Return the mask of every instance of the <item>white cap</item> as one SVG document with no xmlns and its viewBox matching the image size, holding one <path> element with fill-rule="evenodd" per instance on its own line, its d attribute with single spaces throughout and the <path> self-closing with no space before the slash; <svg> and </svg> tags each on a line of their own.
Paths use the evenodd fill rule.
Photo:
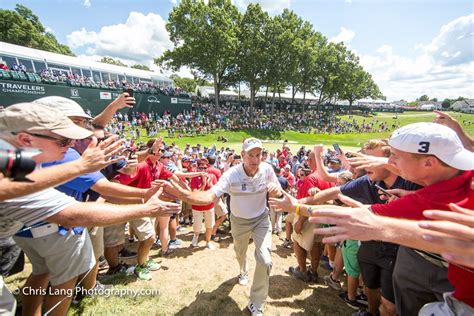
<svg viewBox="0 0 474 316">
<path fill-rule="evenodd" d="M 88 115 L 78 103 L 70 99 L 64 97 L 56 96 L 50 96 L 34 100 L 33 103 L 43 104 L 53 108 L 58 109 L 62 112 L 69 117 L 73 116 L 82 117 L 89 119 L 92 117 Z"/>
<path fill-rule="evenodd" d="M 242 150 L 247 152 L 255 148 L 259 148 L 261 149 L 263 148 L 262 143 L 259 139 L 255 138 L 249 138 L 244 141 L 242 146 Z"/>
<path fill-rule="evenodd" d="M 474 170 L 474 153 L 464 148 L 463 144 L 455 131 L 450 128 L 440 124 L 434 123 L 422 122 L 408 125 L 398 129 L 393 133 L 389 141 L 389 145 L 396 149 L 406 152 L 420 154 L 433 155 L 451 167 L 461 170 Z"/>
</svg>

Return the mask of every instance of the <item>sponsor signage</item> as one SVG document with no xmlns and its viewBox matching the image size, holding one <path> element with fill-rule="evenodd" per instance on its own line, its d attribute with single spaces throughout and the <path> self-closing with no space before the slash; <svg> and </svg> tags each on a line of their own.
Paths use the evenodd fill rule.
<svg viewBox="0 0 474 316">
<path fill-rule="evenodd" d="M 112 98 L 112 94 L 111 92 L 107 92 L 101 91 L 100 94 L 100 99 L 103 100 L 111 100 Z"/>
<path fill-rule="evenodd" d="M 178 102 L 181 103 L 187 104 L 191 104 L 191 99 L 185 98 L 178 98 Z"/>
<path fill-rule="evenodd" d="M 71 98 L 80 98 L 79 91 L 80 90 L 71 88 L 70 90 L 71 94 Z"/>
<path fill-rule="evenodd" d="M 16 93 L 27 94 L 44 95 L 45 93 L 45 89 L 43 86 L 39 85 L 28 84 L 18 83 L 8 83 L 0 82 L 0 86 L 1 92 L 8 93 Z"/>
<path fill-rule="evenodd" d="M 171 98 L 171 103 L 173 104 L 177 104 L 178 102 L 178 98 Z"/>
<path fill-rule="evenodd" d="M 150 103 L 161 103 L 159 99 L 155 96 L 152 95 L 148 97 L 147 100 Z"/>
</svg>

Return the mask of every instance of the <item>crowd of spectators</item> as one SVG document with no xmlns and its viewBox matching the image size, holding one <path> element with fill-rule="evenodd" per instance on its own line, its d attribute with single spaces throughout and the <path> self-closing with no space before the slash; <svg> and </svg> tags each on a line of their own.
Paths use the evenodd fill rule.
<svg viewBox="0 0 474 316">
<path fill-rule="evenodd" d="M 205 247 L 212 252 L 224 232 L 219 229 L 228 217 L 230 201 L 225 195 L 215 203 L 203 206 L 181 202 L 170 187 L 206 191 L 218 183 L 221 175 L 242 163 L 240 152 L 224 147 L 189 144 L 182 148 L 158 138 L 137 145 L 133 139 L 118 139 L 127 126 L 138 127 L 150 122 L 166 127 L 191 121 L 195 118 L 221 129 L 227 121 L 223 116 L 213 122 L 207 112 L 214 110 L 208 105 L 177 116 L 136 113 L 125 117 L 118 110 L 133 106 L 135 100 L 124 93 L 94 119 L 72 100 L 60 97 L 45 97 L 28 104 L 13 105 L 0 112 L 1 141 L 9 146 L 40 148 L 42 152 L 34 158 L 42 167 L 32 173 L 33 183 L 2 182 L 0 204 L 4 211 L 0 237 L 7 238 L 8 247 L 2 248 L 2 254 L 12 250 L 18 257 L 17 245 L 23 250 L 33 266 L 32 273 L 26 282 L 32 295 L 22 295 L 22 308 L 25 315 L 43 312 L 65 315 L 73 298 L 66 290 L 63 295 L 51 295 L 40 290 L 50 285 L 53 290 L 86 289 L 92 293 L 114 286 L 97 281 L 99 266 L 108 266 L 108 275 L 123 275 L 131 271 L 140 280 L 149 281 L 162 266 L 148 255 L 152 247 L 161 248 L 160 256 L 169 257 L 183 245 L 177 234 L 180 228 L 193 223 L 193 247 L 199 247 L 201 221 L 205 221 Z M 281 245 L 293 249 L 296 257 L 295 265 L 288 268 L 289 275 L 307 283 L 323 282 L 340 292 L 339 298 L 360 315 L 416 314 L 422 308 L 422 315 L 468 315 L 474 313 L 473 270 L 472 211 L 462 208 L 455 217 L 439 217 L 456 222 L 453 228 L 444 223 L 444 235 L 425 238 L 411 225 L 417 221 L 438 218 L 423 210 L 434 208 L 446 210 L 460 201 L 460 206 L 472 209 L 472 178 L 474 141 L 449 114 L 437 113 L 437 123 L 417 123 L 398 129 L 389 141 L 380 139 L 367 142 L 359 152 L 345 153 L 335 146 L 333 151 L 318 144 L 312 148 L 301 147 L 293 153 L 286 140 L 276 151 L 261 151 L 260 163 L 271 164 L 284 195 L 269 200 L 273 233 L 284 234 Z M 0 308 L 14 309 L 15 304 L 0 278 Z M 130 242 L 138 242 L 137 254 L 126 248 L 126 231 Z M 382 224 L 396 232 L 405 229 L 404 234 L 386 233 L 379 228 Z M 332 272 L 323 278 L 319 276 L 321 264 Z M 421 222 L 425 236 L 432 224 Z M 339 211 L 345 215 L 340 218 L 330 210 Z M 346 290 L 341 286 L 346 271 Z M 343 204 L 355 207 L 352 214 Z M 85 294 L 77 294 L 75 300 L 81 300 Z M 399 250 L 391 242 L 403 244 Z M 437 305 L 422 306 L 437 300 Z M 371 205 L 371 212 L 361 204 Z M 282 217 L 282 210 L 290 212 Z M 260 309 L 253 314 L 262 315 Z M 318 212 L 329 215 L 320 217 Z"/>
<path fill-rule="evenodd" d="M 353 116 L 349 116 L 349 120 L 344 120 L 339 116 L 345 112 L 318 111 L 311 109 L 304 112 L 288 112 L 285 108 L 273 111 L 273 116 L 271 110 L 257 108 L 251 115 L 247 108 L 238 106 L 222 106 L 216 111 L 214 104 L 194 103 L 191 111 L 184 111 L 174 116 L 167 112 L 160 114 L 152 111 L 148 113 L 139 112 L 121 113 L 116 113 L 109 127 L 110 131 L 123 135 L 126 131 L 130 131 L 132 139 L 140 135 L 140 128 L 145 128 L 147 137 L 153 137 L 159 132 L 166 131 L 169 137 L 178 137 L 204 135 L 220 130 L 233 131 L 244 129 L 266 130 L 275 132 L 284 131 L 297 131 L 306 133 L 327 134 L 386 132 L 394 131 L 399 126 L 398 122 L 389 124 L 370 115 L 359 121 Z"/>
<path fill-rule="evenodd" d="M 181 96 L 187 93 L 178 87 L 166 86 L 158 85 L 152 82 L 146 82 L 142 81 L 138 82 L 132 82 L 125 80 L 105 80 L 105 81 L 94 79 L 93 77 L 81 75 L 77 73 L 69 73 L 56 71 L 50 68 L 42 69 L 38 73 L 43 83 L 44 82 L 49 83 L 62 83 L 74 86 L 92 87 L 106 89 L 115 89 L 130 88 L 136 91 L 154 94 L 162 94 L 168 96 Z M 21 63 L 12 64 L 9 68 L 5 61 L 0 60 L 0 69 L 7 71 L 27 72 L 27 69 L 25 65 Z"/>
</svg>

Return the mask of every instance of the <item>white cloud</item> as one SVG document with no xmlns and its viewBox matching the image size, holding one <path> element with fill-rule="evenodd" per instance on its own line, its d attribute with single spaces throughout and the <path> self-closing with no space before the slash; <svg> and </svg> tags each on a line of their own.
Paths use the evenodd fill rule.
<svg viewBox="0 0 474 316">
<path fill-rule="evenodd" d="M 79 31 L 75 31 L 68 35 L 67 36 L 67 40 L 68 46 L 69 46 L 74 49 L 82 46 L 95 43 L 97 39 L 97 33 L 92 31 L 87 31 L 83 26 Z"/>
<path fill-rule="evenodd" d="M 403 57 L 393 50 L 391 46 L 387 44 L 383 45 L 376 50 L 375 54 L 360 55 L 360 60 L 365 69 L 373 75 L 375 81 L 389 100 L 398 100 L 402 98 L 406 100 L 413 100 L 424 94 L 441 100 L 445 98 L 455 98 L 459 96 L 474 97 L 474 50 L 472 44 L 467 45 L 466 41 L 472 43 L 474 23 L 474 15 L 457 18 L 441 28 L 438 35 L 428 44 L 417 44 L 414 48 L 417 55 L 412 58 Z"/>
<path fill-rule="evenodd" d="M 259 3 L 264 11 L 266 11 L 270 14 L 276 14 L 280 13 L 286 8 L 290 8 L 291 2 L 291 0 L 233 0 L 233 3 L 241 10 L 245 10 L 250 3 Z"/>
<path fill-rule="evenodd" d="M 349 29 L 344 28 L 346 27 L 341 27 L 340 32 L 337 36 L 331 38 L 329 41 L 335 43 L 344 42 L 345 44 L 350 43 L 355 36 L 355 32 Z"/>
<path fill-rule="evenodd" d="M 165 27 L 166 21 L 159 15 L 152 13 L 146 15 L 136 12 L 131 12 L 125 23 L 105 26 L 101 28 L 98 32 L 92 31 L 88 31 L 84 28 L 73 32 L 67 36 L 68 43 L 72 48 L 85 47 L 87 55 L 108 56 L 126 61 L 130 64 L 140 63 L 142 64 L 151 65 L 153 58 L 160 56 L 167 49 L 172 48 L 172 44 L 169 38 L 168 33 Z"/>
<path fill-rule="evenodd" d="M 474 13 L 454 20 L 442 27 L 438 36 L 433 39 L 430 44 L 426 45 L 424 49 L 428 54 L 432 55 L 435 60 L 440 63 L 447 66 L 452 65 L 462 64 L 467 62 L 474 61 L 474 49 L 473 45 L 474 35 Z"/>
<path fill-rule="evenodd" d="M 88 8 L 91 7 L 91 0 L 84 0 L 83 5 L 84 6 Z"/>
<path fill-rule="evenodd" d="M 178 1 L 176 0 L 170 0 L 170 1 L 173 6 L 177 4 Z"/>
</svg>

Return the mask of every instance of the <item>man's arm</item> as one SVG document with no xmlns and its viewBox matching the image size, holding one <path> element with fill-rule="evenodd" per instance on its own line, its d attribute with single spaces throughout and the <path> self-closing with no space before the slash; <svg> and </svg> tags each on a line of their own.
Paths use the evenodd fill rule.
<svg viewBox="0 0 474 316">
<path fill-rule="evenodd" d="M 218 198 L 215 193 L 211 190 L 205 191 L 192 191 L 185 189 L 181 186 L 179 182 L 177 182 L 172 178 L 170 182 L 160 181 L 159 185 L 163 187 L 164 192 L 179 199 L 188 203 L 192 205 L 207 205 L 216 202 Z"/>
<path fill-rule="evenodd" d="M 455 131 L 461 140 L 465 148 L 470 151 L 474 151 L 474 138 L 472 137 L 466 132 L 458 121 L 447 113 L 440 111 L 433 111 L 436 115 L 434 122 L 449 127 Z"/>
<path fill-rule="evenodd" d="M 116 138 L 112 137 L 97 146 L 97 139 L 94 139 L 78 160 L 59 165 L 55 165 L 50 167 L 37 169 L 26 177 L 34 182 L 14 182 L 8 179 L 4 178 L 0 180 L 0 201 L 11 199 L 31 194 L 51 187 L 55 187 L 71 180 L 83 174 L 98 171 L 111 164 L 115 163 L 124 157 L 113 157 L 121 152 L 121 141 Z"/>
<path fill-rule="evenodd" d="M 326 243 L 332 243 L 348 239 L 365 241 L 370 240 L 380 240 L 395 243 L 409 247 L 440 254 L 446 252 L 446 245 L 440 242 L 432 242 L 423 237 L 434 232 L 420 227 L 420 222 L 416 221 L 379 216 L 372 213 L 368 206 L 353 208 L 349 208 L 332 206 L 331 208 L 320 206 L 311 211 L 312 215 L 309 222 L 318 223 L 331 224 L 336 226 L 315 229 L 315 234 L 330 235 L 322 240 Z M 473 242 L 470 240 L 471 248 Z M 466 248 L 463 248 L 464 253 Z"/>
<path fill-rule="evenodd" d="M 298 200 L 298 203 L 303 204 L 313 205 L 316 204 L 321 204 L 338 198 L 338 195 L 342 193 L 341 192 L 340 187 L 333 187 L 328 189 L 320 191 L 316 194 L 313 196 L 311 196 L 304 198 Z"/>
<path fill-rule="evenodd" d="M 46 221 L 59 224 L 66 227 L 70 227 L 81 226 L 85 227 L 100 226 L 107 226 L 126 222 L 133 219 L 145 217 L 168 216 L 178 212 L 180 208 L 179 204 L 161 201 L 158 197 L 162 194 L 162 190 L 159 190 L 156 194 L 151 197 L 147 203 L 143 204 L 116 205 L 107 203 L 87 202 L 83 203 L 79 202 L 69 206 L 56 214 L 46 219 Z"/>
<path fill-rule="evenodd" d="M 103 196 L 112 197 L 126 197 L 145 198 L 148 191 L 148 189 L 143 189 L 127 186 L 119 183 L 111 182 L 105 178 L 102 178 L 93 185 L 91 189 L 96 192 Z"/>
<path fill-rule="evenodd" d="M 317 165 L 317 173 L 319 178 L 324 181 L 333 183 L 337 182 L 337 173 L 333 173 L 331 174 L 329 173 L 324 165 L 321 155 L 325 147 L 321 144 L 317 145 L 315 145 L 313 150 L 315 157 L 315 161 Z"/>
<path fill-rule="evenodd" d="M 109 123 L 115 113 L 119 110 L 126 107 L 132 109 L 135 104 L 135 100 L 133 97 L 129 97 L 128 93 L 123 93 L 113 101 L 98 115 L 92 121 L 94 125 L 104 127 Z"/>
</svg>

